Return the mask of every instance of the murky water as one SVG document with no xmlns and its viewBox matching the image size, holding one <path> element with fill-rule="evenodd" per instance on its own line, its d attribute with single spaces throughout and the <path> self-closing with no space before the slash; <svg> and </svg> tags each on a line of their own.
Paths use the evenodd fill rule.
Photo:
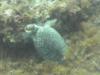
<svg viewBox="0 0 100 75">
<path fill-rule="evenodd" d="M 0 75 L 91 75 L 99 75 L 100 73 L 100 37 L 100 21 L 99 23 L 100 15 L 100 1 L 98 0 L 0 0 Z"/>
</svg>

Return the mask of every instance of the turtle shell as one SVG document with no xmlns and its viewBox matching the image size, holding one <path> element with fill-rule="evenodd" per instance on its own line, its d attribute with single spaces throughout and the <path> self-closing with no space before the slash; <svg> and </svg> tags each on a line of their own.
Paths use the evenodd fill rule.
<svg viewBox="0 0 100 75">
<path fill-rule="evenodd" d="M 54 60 L 58 61 L 62 60 L 63 57 L 66 49 L 66 45 L 63 38 L 61 36 L 56 30 L 51 27 L 47 26 L 42 26 L 44 27 L 40 27 L 37 31 L 33 39 L 35 47 L 38 53 L 43 59 Z"/>
</svg>

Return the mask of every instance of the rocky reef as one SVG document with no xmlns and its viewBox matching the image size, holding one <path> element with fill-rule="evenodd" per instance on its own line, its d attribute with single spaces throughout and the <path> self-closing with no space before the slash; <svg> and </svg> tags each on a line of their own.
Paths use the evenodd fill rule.
<svg viewBox="0 0 100 75">
<path fill-rule="evenodd" d="M 51 75 L 100 75 L 100 67 L 99 69 L 100 63 L 100 35 L 100 20 L 99 22 L 100 16 L 100 0 L 0 0 L 0 75 Z M 52 23 L 47 21 L 56 19 L 56 21 L 55 25 L 51 26 L 50 33 L 51 36 L 52 29 L 54 29 L 55 36 L 54 36 L 57 43 L 58 44 L 60 45 L 57 50 L 62 51 L 60 49 L 64 43 L 60 44 L 59 38 L 56 35 L 55 30 L 59 33 L 62 38 L 64 38 L 64 41 L 68 47 L 66 50 L 67 51 L 64 55 L 64 64 L 59 64 L 53 61 L 47 60 L 45 60 L 41 62 L 42 58 L 38 54 L 37 49 L 39 50 L 39 48 L 35 48 L 35 44 L 31 38 L 29 36 L 31 35 L 26 35 L 25 29 L 24 28 L 28 26 L 26 25 L 32 24 L 41 25 L 39 26 L 45 27 L 45 23 Z M 52 37 L 49 38 L 46 33 L 45 35 L 44 33 L 43 37 L 41 33 L 41 37 L 44 38 L 44 36 L 48 38 L 48 39 L 49 42 L 44 43 L 44 41 L 40 41 L 43 42 L 42 47 L 46 46 L 47 47 L 48 43 L 52 45 L 48 45 L 48 48 L 53 49 L 55 48 L 52 44 Z M 45 31 L 49 33 L 48 29 Z M 40 46 L 42 45 L 38 45 L 36 46 Z M 24 39 L 29 38 L 26 40 Z M 30 30 L 27 31 L 30 32 Z"/>
</svg>

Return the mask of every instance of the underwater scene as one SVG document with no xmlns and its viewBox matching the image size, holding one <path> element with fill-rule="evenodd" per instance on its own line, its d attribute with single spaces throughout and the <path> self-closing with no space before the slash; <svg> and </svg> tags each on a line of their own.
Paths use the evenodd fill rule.
<svg viewBox="0 0 100 75">
<path fill-rule="evenodd" d="M 100 75 L 100 0 L 0 0 L 0 75 Z"/>
</svg>

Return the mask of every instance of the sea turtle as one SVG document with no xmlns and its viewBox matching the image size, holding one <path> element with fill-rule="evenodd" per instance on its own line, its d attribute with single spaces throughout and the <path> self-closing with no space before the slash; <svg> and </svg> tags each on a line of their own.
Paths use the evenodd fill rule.
<svg viewBox="0 0 100 75">
<path fill-rule="evenodd" d="M 64 57 L 64 55 L 67 49 L 67 47 L 64 40 L 60 34 L 53 28 L 50 26 L 52 25 L 56 22 L 53 20 L 51 21 L 46 22 L 43 26 L 42 26 L 34 24 L 30 24 L 26 25 L 25 30 L 25 32 L 29 34 L 29 36 L 32 40 L 34 43 L 36 49 L 39 55 L 44 59 L 58 61 L 62 61 Z"/>
</svg>

